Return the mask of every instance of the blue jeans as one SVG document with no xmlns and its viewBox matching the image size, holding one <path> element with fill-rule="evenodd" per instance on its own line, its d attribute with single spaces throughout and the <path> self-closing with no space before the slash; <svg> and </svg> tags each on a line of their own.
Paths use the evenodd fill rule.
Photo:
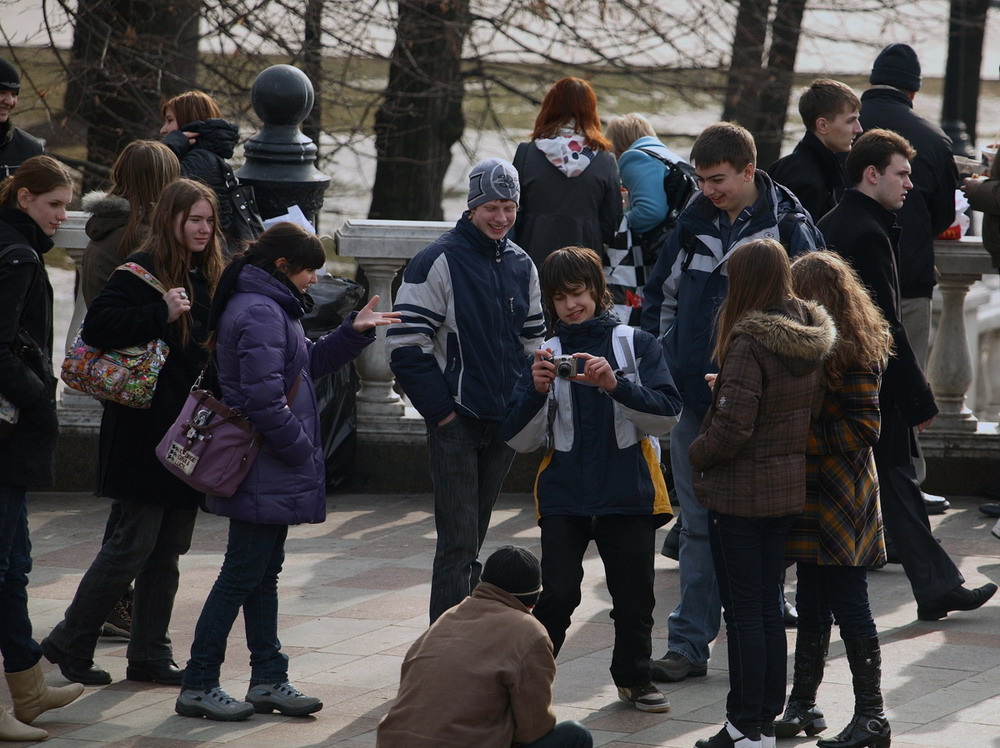
<svg viewBox="0 0 1000 748">
<path fill-rule="evenodd" d="M 500 421 L 485 421 L 459 415 L 443 427 L 428 423 L 428 447 L 430 472 L 435 492 L 435 519 L 437 542 L 433 568 L 429 610 L 431 624 L 445 611 L 464 600 L 479 582 L 481 567 L 478 556 L 488 530 L 493 508 L 515 454 L 500 437 Z"/>
<path fill-rule="evenodd" d="M 781 600 L 781 579 L 785 568 L 784 553 L 785 540 L 794 517 L 745 518 L 709 511 L 709 535 L 726 623 L 729 657 L 730 689 L 727 699 L 727 718 L 744 736 L 759 740 L 761 726 L 773 722 L 784 706 L 787 648 Z"/>
<path fill-rule="evenodd" d="M 277 631 L 278 603 L 277 582 L 284 558 L 284 545 L 289 526 L 257 524 L 230 518 L 227 549 L 219 575 L 205 602 L 197 623 L 189 661 L 184 672 L 183 689 L 207 690 L 219 686 L 221 666 L 225 659 L 227 640 L 241 606 L 243 610 L 247 645 L 251 655 L 251 670 L 250 685 L 283 683 L 288 680 L 287 670 L 288 658 L 282 653 Z"/>
<path fill-rule="evenodd" d="M 5 672 L 20 672 L 32 668 L 41 658 L 41 649 L 32 637 L 32 628 L 27 605 L 28 597 L 27 591 L 28 577 L 32 567 L 31 550 L 27 517 L 27 498 L 25 486 L 0 485 L 0 652 L 3 658 Z"/>
<path fill-rule="evenodd" d="M 119 500 L 121 515 L 110 538 L 106 540 L 81 581 L 63 620 L 53 629 L 48 638 L 59 649 L 71 656 L 88 662 L 92 661 L 97 642 L 105 621 L 134 580 L 133 617 L 127 653 L 129 662 L 142 662 L 174 659 L 168 630 L 179 579 L 179 556 L 189 551 L 197 509 L 175 509 L 129 500 Z"/>
<path fill-rule="evenodd" d="M 704 666 L 709 660 L 709 644 L 717 637 L 721 622 L 721 605 L 708 534 L 708 510 L 699 503 L 694 494 L 692 472 L 688 455 L 690 445 L 697 435 L 704 415 L 685 406 L 678 423 L 670 433 L 670 449 L 671 467 L 675 484 L 674 497 L 680 505 L 682 522 L 679 550 L 680 601 L 668 618 L 668 651 L 677 652 L 696 665 Z"/>
<path fill-rule="evenodd" d="M 542 552 L 541 564 L 543 589 L 533 615 L 545 626 L 557 655 L 563 643 L 574 611 L 581 601 L 581 587 L 584 574 L 583 559 L 591 540 L 595 542 L 604 565 L 607 586 L 612 598 L 611 617 L 615 625 L 615 639 L 610 672 L 616 685 L 626 687 L 642 686 L 650 682 L 651 633 L 653 625 L 655 532 L 660 519 L 647 515 L 619 515 L 585 516 L 551 515 L 540 519 Z"/>
<path fill-rule="evenodd" d="M 593 748 L 593 740 L 590 730 L 585 726 L 575 721 L 564 721 L 556 724 L 552 731 L 536 741 L 521 746 L 521 748 Z"/>
<path fill-rule="evenodd" d="M 821 565 L 798 562 L 797 570 L 796 608 L 798 612 L 797 631 L 815 634 L 823 633 L 830 630 L 835 619 L 839 627 L 841 638 L 845 640 L 867 639 L 877 636 L 877 630 L 871 614 L 867 584 L 867 571 L 865 567 Z"/>
</svg>

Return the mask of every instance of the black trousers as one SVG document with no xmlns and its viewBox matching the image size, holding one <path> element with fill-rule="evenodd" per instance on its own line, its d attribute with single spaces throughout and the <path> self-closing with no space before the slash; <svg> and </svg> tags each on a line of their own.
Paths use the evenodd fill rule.
<svg viewBox="0 0 1000 748">
<path fill-rule="evenodd" d="M 591 540 L 595 542 L 605 568 L 606 581 L 612 600 L 611 617 L 614 621 L 615 639 L 610 670 L 615 685 L 626 687 L 644 685 L 650 682 L 651 635 L 655 602 L 653 589 L 655 536 L 658 520 L 652 516 L 607 515 L 603 517 L 556 515 L 542 517 L 539 523 L 541 530 L 543 590 L 534 611 L 536 618 L 546 627 L 557 655 L 565 639 L 573 611 L 580 605 L 583 574 L 583 558 Z"/>
<path fill-rule="evenodd" d="M 933 537 L 913 465 L 883 465 L 876 457 L 876 466 L 880 487 L 880 496 L 884 525 L 892 541 L 911 586 L 917 604 L 923 604 L 938 598 L 964 583 L 964 578 L 945 550 Z"/>
</svg>

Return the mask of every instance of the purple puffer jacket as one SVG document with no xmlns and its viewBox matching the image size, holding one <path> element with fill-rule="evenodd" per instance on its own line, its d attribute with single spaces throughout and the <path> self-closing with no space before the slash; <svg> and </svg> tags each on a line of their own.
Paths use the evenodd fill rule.
<svg viewBox="0 0 1000 748">
<path fill-rule="evenodd" d="M 258 458 L 239 489 L 231 498 L 207 496 L 207 507 L 212 513 L 260 524 L 320 523 L 326 519 L 325 469 L 313 379 L 331 373 L 359 355 L 375 336 L 355 332 L 352 327 L 353 314 L 339 327 L 313 344 L 305 337 L 300 320 L 305 310 L 284 283 L 257 267 L 249 265 L 244 268 L 219 323 L 216 354 L 222 401 L 244 412 L 265 439 Z M 286 396 L 301 373 L 301 380 L 293 403 L 288 407 Z"/>
</svg>

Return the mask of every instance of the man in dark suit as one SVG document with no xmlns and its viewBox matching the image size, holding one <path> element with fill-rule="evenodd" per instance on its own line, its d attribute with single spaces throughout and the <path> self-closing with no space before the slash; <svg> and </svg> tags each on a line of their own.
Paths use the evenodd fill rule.
<svg viewBox="0 0 1000 748">
<path fill-rule="evenodd" d="M 912 188 L 910 161 L 916 154 L 907 140 L 893 131 L 876 129 L 867 131 L 855 142 L 846 162 L 847 176 L 854 188 L 847 190 L 839 204 L 818 223 L 830 247 L 851 262 L 891 327 L 895 351 L 883 375 L 879 393 L 882 420 L 880 437 L 874 451 L 881 493 L 881 505 L 886 531 L 890 533 L 916 599 L 918 619 L 927 621 L 941 619 L 953 611 L 979 608 L 996 592 L 997 586 L 991 583 L 972 590 L 964 588 L 964 577 L 932 534 L 912 465 L 915 451 L 914 427 L 921 431 L 928 426 L 939 410 L 909 341 L 900 317 L 899 246 L 900 229 L 895 218 Z"/>
</svg>

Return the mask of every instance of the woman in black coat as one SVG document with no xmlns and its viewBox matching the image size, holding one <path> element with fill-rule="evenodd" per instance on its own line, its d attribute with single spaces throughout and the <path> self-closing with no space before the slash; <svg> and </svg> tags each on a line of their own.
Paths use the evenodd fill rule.
<svg viewBox="0 0 1000 748">
<path fill-rule="evenodd" d="M 72 180 L 64 167 L 49 156 L 36 156 L 25 161 L 14 175 L 0 183 L 0 394 L 18 409 L 17 421 L 0 440 L 0 648 L 14 705 L 14 716 L 0 706 L 0 741 L 29 741 L 47 738 L 46 731 L 27 726 L 41 711 L 69 703 L 82 693 L 80 686 L 58 689 L 45 688 L 39 664 L 41 652 L 31 633 L 26 590 L 32 562 L 28 532 L 26 486 L 51 486 L 54 451 L 58 429 L 55 404 L 56 381 L 52 372 L 52 292 L 42 256 L 53 246 L 51 237 L 66 218 L 66 207 L 72 198 Z"/>
<path fill-rule="evenodd" d="M 182 176 L 201 181 L 215 190 L 218 204 L 218 228 L 228 245 L 223 251 L 236 250 L 241 238 L 235 231 L 229 192 L 238 183 L 228 162 L 232 157 L 239 138 L 237 126 L 223 119 L 218 105 L 209 95 L 199 91 L 188 91 L 166 101 L 161 107 L 164 123 L 160 131 L 164 144 L 174 152 L 180 163 Z"/>
<path fill-rule="evenodd" d="M 100 348 L 123 348 L 162 338 L 170 348 L 149 409 L 137 409 L 111 402 L 106 403 L 101 426 L 97 493 L 118 500 L 123 512 L 112 536 L 107 540 L 84 576 L 63 620 L 42 643 L 43 652 L 69 680 L 91 685 L 110 684 L 111 674 L 93 665 L 93 653 L 104 621 L 134 578 L 133 615 L 126 678 L 133 680 L 180 685 L 182 672 L 175 666 L 167 631 L 179 578 L 178 557 L 188 550 L 201 495 L 165 470 L 154 454 L 156 445 L 178 415 L 190 389 L 207 359 L 204 343 L 211 296 L 223 266 L 215 224 L 215 195 L 201 182 L 179 178 L 164 190 L 152 218 L 149 238 L 140 251 L 127 259 L 158 279 L 166 291 L 163 295 L 134 273 L 117 270 L 89 307 L 81 335 L 87 344 Z"/>
<path fill-rule="evenodd" d="M 621 186 L 617 163 L 611 152 L 611 144 L 601 132 L 596 96 L 590 85 L 582 79 L 569 77 L 557 81 L 545 96 L 529 142 L 519 144 L 513 162 L 520 181 L 520 200 L 517 219 L 511 238 L 528 253 L 538 267 L 553 250 L 570 245 L 587 247 L 603 255 L 603 246 L 612 242 L 623 212 Z"/>
</svg>

